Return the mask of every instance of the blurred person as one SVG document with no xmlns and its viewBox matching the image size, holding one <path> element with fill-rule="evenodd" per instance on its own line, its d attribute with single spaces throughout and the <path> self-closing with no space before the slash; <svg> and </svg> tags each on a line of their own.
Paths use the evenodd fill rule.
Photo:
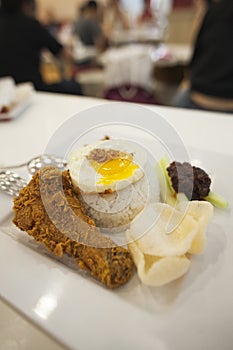
<svg viewBox="0 0 233 350">
<path fill-rule="evenodd" d="M 196 38 L 193 56 L 189 68 L 189 82 L 185 84 L 185 88 L 181 88 L 174 100 L 174 104 L 178 107 L 217 111 L 233 113 L 233 47 L 232 43 L 233 33 L 233 0 L 205 0 L 202 5 L 205 12 L 201 25 Z"/>
<path fill-rule="evenodd" d="M 31 11 L 35 5 L 34 1 L 28 0 L 1 0 L 0 17 L 0 77 L 9 76 L 13 77 L 16 83 L 32 82 L 37 90 L 43 91 L 73 94 L 82 94 L 82 90 L 80 85 L 74 81 L 62 81 L 59 83 L 48 85 L 43 80 L 40 71 L 40 57 L 43 49 L 47 49 L 60 59 L 72 60 L 71 54 L 34 18 L 32 17 L 32 13 L 35 13 L 35 9 Z"/>
<path fill-rule="evenodd" d="M 109 0 L 104 14 L 103 24 L 104 32 L 107 37 L 111 36 L 111 33 L 115 31 L 115 30 L 122 31 L 130 29 L 129 20 L 123 9 L 122 9 L 120 0 Z"/>
<path fill-rule="evenodd" d="M 85 2 L 79 7 L 78 8 L 78 14 L 77 12 L 78 16 L 78 20 L 80 18 L 83 18 L 85 16 L 85 12 L 87 7 L 87 2 Z"/>
<path fill-rule="evenodd" d="M 88 46 L 94 46 L 98 49 L 102 49 L 103 45 L 104 45 L 105 39 L 103 35 L 99 18 L 99 9 L 96 1 L 89 1 L 81 7 L 80 15 L 77 21 L 74 26 L 74 32 L 76 36 L 80 39 L 83 45 Z"/>
<path fill-rule="evenodd" d="M 47 8 L 41 19 L 42 24 L 43 24 L 50 33 L 55 37 L 57 36 L 59 30 L 60 24 L 56 17 L 56 16 L 53 9 L 51 8 Z"/>
<path fill-rule="evenodd" d="M 33 17 L 35 18 L 36 16 L 36 1 L 34 0 L 24 0 L 23 4 L 22 5 L 22 11 L 26 16 Z"/>
</svg>

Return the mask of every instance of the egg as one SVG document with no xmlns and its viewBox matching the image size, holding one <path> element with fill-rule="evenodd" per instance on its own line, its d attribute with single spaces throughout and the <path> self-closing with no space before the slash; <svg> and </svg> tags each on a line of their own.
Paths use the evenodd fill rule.
<svg viewBox="0 0 233 350">
<path fill-rule="evenodd" d="M 70 154 L 68 166 L 74 187 L 78 187 L 83 193 L 102 193 L 113 192 L 121 190 L 138 181 L 144 177 L 144 169 L 147 159 L 145 151 L 137 144 L 131 141 L 119 140 L 109 140 L 105 141 L 100 141 L 94 144 L 74 149 Z"/>
</svg>

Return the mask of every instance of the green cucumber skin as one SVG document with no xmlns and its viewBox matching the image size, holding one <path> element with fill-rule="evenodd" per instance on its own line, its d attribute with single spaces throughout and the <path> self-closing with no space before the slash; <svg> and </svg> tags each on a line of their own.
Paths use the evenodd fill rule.
<svg viewBox="0 0 233 350">
<path fill-rule="evenodd" d="M 210 192 L 208 196 L 204 198 L 204 199 L 212 204 L 217 207 L 221 209 L 227 209 L 229 207 L 229 203 L 221 196 L 213 192 Z"/>
</svg>

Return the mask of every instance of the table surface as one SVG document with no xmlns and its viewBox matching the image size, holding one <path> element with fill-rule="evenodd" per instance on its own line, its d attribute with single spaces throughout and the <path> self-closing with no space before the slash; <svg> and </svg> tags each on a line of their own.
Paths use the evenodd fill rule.
<svg viewBox="0 0 233 350">
<path fill-rule="evenodd" d="M 49 94 L 36 93 L 31 102 L 30 106 L 16 119 L 9 122 L 0 123 L 0 144 L 1 150 L 0 165 L 4 165 L 22 162 L 44 152 L 47 143 L 54 132 L 63 122 L 73 115 L 86 109 L 101 104 L 108 102 L 106 101 L 97 99 L 80 97 Z M 199 111 L 191 111 L 166 107 L 152 106 L 145 106 L 155 111 L 166 119 L 177 131 L 188 149 L 192 147 L 202 150 L 213 151 L 229 155 L 233 155 L 233 141 L 232 136 L 233 120 L 232 115 Z M 38 350 L 43 348 L 53 350 L 65 349 L 65 348 L 40 330 L 22 315 L 10 307 L 7 302 L 0 299 L 0 349 L 9 350 L 21 349 L 22 350 Z"/>
</svg>

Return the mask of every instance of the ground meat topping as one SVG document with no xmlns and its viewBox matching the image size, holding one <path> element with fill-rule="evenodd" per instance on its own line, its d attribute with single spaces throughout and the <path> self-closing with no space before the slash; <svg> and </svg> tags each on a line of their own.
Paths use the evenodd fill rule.
<svg viewBox="0 0 233 350">
<path fill-rule="evenodd" d="M 110 137 L 107 135 L 106 135 L 100 140 L 102 141 L 106 141 L 110 140 Z"/>
<path fill-rule="evenodd" d="M 92 150 L 87 157 L 88 160 L 96 162 L 100 164 L 103 164 L 111 160 L 119 158 L 124 158 L 128 159 L 132 157 L 132 155 L 130 155 L 124 152 L 116 150 L 110 149 L 101 149 L 97 148 L 93 150 Z"/>
<path fill-rule="evenodd" d="M 186 162 L 182 163 L 177 162 L 173 162 L 167 169 L 169 175 L 171 179 L 174 190 L 178 193 L 183 193 L 187 196 L 189 200 L 201 200 L 205 198 L 209 194 L 210 190 L 211 180 L 206 172 L 199 167 L 195 167 L 190 164 Z"/>
</svg>

